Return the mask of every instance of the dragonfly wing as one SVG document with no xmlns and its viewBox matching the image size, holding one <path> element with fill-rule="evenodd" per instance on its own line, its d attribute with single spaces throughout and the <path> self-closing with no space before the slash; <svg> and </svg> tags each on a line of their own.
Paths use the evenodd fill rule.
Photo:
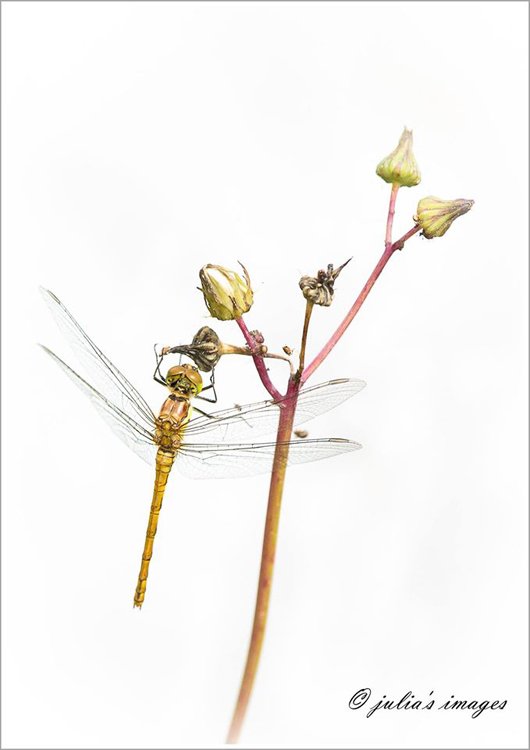
<svg viewBox="0 0 530 750">
<path fill-rule="evenodd" d="M 230 445 L 225 443 L 215 444 L 183 444 L 178 452 L 175 464 L 184 475 L 193 478 L 205 478 L 212 479 L 245 477 L 270 472 L 276 447 L 276 442 L 237 444 Z M 320 460 L 362 448 L 358 442 L 338 438 L 310 439 L 290 442 L 288 465 Z"/>
<path fill-rule="evenodd" d="M 136 421 L 116 405 L 111 402 L 103 395 L 96 390 L 50 350 L 41 345 L 43 350 L 56 362 L 76 385 L 89 399 L 103 418 L 109 425 L 116 435 L 130 448 L 149 464 L 154 464 L 157 450 L 153 440 L 153 434 Z"/>
<path fill-rule="evenodd" d="M 134 387 L 88 336 L 67 309 L 52 292 L 41 288 L 41 292 L 60 330 L 74 351 L 85 374 L 98 390 L 103 398 L 115 405 L 125 414 L 149 431 L 156 417 L 147 403 Z"/>
<path fill-rule="evenodd" d="M 214 443 L 223 441 L 252 440 L 257 437 L 275 432 L 279 417 L 278 402 L 268 400 L 215 412 L 208 416 L 193 417 L 186 428 L 186 438 L 192 440 L 204 438 Z M 367 384 L 363 381 L 356 379 L 338 379 L 302 389 L 298 399 L 294 424 L 298 426 L 336 407 L 360 391 Z"/>
</svg>

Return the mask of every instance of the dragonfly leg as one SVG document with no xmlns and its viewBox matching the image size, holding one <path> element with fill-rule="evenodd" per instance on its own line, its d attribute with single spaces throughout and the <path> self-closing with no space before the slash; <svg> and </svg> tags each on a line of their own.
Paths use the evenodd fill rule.
<svg viewBox="0 0 530 750">
<path fill-rule="evenodd" d="M 217 399 L 217 394 L 215 388 L 215 375 L 214 377 L 215 370 L 211 370 L 210 384 L 201 390 L 201 394 L 196 397 L 211 403 L 217 403 L 218 397 Z M 213 398 L 207 398 L 202 395 L 206 391 L 211 389 L 213 393 Z"/>
<path fill-rule="evenodd" d="M 194 402 L 193 406 L 193 410 L 210 419 L 214 419 L 216 418 L 212 415 L 198 408 Z M 204 399 L 207 400 L 209 399 Z"/>
<path fill-rule="evenodd" d="M 158 354 L 156 347 L 158 346 L 155 343 L 154 349 L 156 360 L 156 367 L 153 375 L 153 379 L 158 383 L 164 386 L 168 385 L 167 384 L 160 371 L 160 366 L 163 360 L 164 354 Z"/>
</svg>

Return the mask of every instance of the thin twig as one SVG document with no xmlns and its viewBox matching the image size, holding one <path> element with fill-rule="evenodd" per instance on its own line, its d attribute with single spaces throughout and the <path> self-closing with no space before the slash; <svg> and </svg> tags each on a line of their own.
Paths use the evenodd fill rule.
<svg viewBox="0 0 530 750">
<path fill-rule="evenodd" d="M 242 347 L 223 343 L 219 350 L 221 355 L 231 354 L 235 354 L 249 356 L 258 356 L 257 354 L 247 347 Z M 263 360 L 267 358 L 281 360 L 291 364 L 291 360 L 288 356 L 260 350 L 259 355 Z"/>
<path fill-rule="evenodd" d="M 300 378 L 304 368 L 306 347 L 309 324 L 314 306 L 313 302 L 307 299 L 306 307 L 302 337 L 301 342 L 299 361 L 298 372 L 298 378 Z"/>
</svg>

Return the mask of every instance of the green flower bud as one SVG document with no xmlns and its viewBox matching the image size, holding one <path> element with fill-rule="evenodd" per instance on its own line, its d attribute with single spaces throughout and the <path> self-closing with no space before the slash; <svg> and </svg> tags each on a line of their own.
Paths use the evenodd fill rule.
<svg viewBox="0 0 530 750">
<path fill-rule="evenodd" d="M 412 131 L 405 128 L 396 149 L 379 163 L 376 169 L 376 173 L 384 180 L 388 183 L 411 187 L 419 184 L 421 180 L 421 175 L 412 150 Z"/>
<path fill-rule="evenodd" d="M 249 276 L 244 266 L 240 263 L 244 273 L 244 280 L 235 272 L 217 265 L 208 264 L 201 269 L 199 274 L 202 285 L 200 289 L 203 293 L 206 305 L 212 316 L 220 320 L 234 320 L 239 318 L 251 308 L 253 300 L 253 294 Z"/>
<path fill-rule="evenodd" d="M 414 219 L 420 226 L 422 230 L 422 235 L 428 239 L 443 236 L 447 231 L 455 219 L 469 211 L 474 204 L 473 200 L 460 199 L 452 200 L 443 200 L 433 196 L 429 196 L 419 201 L 417 208 L 417 213 Z"/>
</svg>

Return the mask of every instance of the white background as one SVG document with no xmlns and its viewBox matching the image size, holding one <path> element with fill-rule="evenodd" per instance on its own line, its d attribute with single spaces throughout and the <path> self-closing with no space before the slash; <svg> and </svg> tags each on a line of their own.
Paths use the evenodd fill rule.
<svg viewBox="0 0 530 750">
<path fill-rule="evenodd" d="M 311 357 L 340 321 L 381 254 L 389 189 L 374 173 L 377 162 L 393 149 L 404 125 L 413 128 L 422 184 L 399 194 L 394 236 L 410 229 L 417 201 L 426 195 L 473 198 L 477 204 L 441 240 L 414 239 L 391 261 L 350 330 L 313 380 L 361 376 L 369 386 L 352 401 L 308 426 L 312 436 L 348 436 L 365 444 L 362 452 L 291 470 L 286 487 L 268 631 L 256 686 L 242 738 L 243 745 L 326 747 L 525 747 L 527 718 L 526 433 L 527 149 L 526 3 L 30 3 L 3 3 L 3 133 L 4 679 L 3 743 L 5 747 L 182 747 L 222 745 L 238 688 L 250 631 L 266 504 L 267 478 L 197 483 L 172 475 L 160 522 L 145 605 L 141 612 L 131 608 L 150 502 L 153 472 L 117 440 L 61 372 L 34 345 L 40 340 L 74 362 L 36 291 L 40 283 L 55 291 L 97 342 L 157 409 L 165 394 L 152 380 L 152 344 L 185 342 L 209 320 L 197 287 L 199 267 L 208 262 L 248 266 L 256 293 L 248 324 L 264 331 L 271 350 L 298 343 L 303 312 L 298 277 L 354 255 L 338 284 L 333 308 L 316 310 L 309 343 Z M 370 718 L 348 709 L 349 698 L 362 687 L 397 700 L 410 689 L 419 699 L 509 700 L 506 708 L 471 719 L 469 712 L 384 711 Z M 221 407 L 266 396 L 249 361 L 223 360 L 216 374 Z M 214 324 L 224 341 L 241 342 L 235 323 Z M 285 370 L 272 370 L 279 385 Z"/>
</svg>

